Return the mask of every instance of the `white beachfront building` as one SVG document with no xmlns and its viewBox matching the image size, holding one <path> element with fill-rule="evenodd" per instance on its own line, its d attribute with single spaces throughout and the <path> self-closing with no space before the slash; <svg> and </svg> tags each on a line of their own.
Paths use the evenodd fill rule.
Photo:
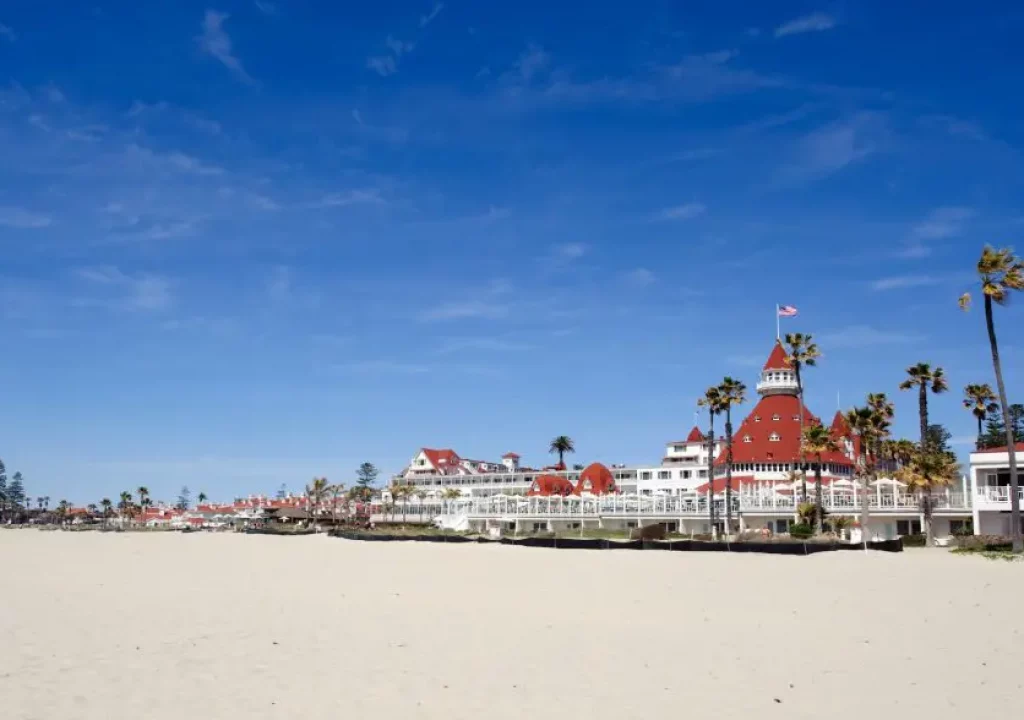
<svg viewBox="0 0 1024 720">
<path fill-rule="evenodd" d="M 658 523 L 680 533 L 722 532 L 726 510 L 725 489 L 729 487 L 734 528 L 774 533 L 785 533 L 795 520 L 797 505 L 814 497 L 817 458 L 800 457 L 800 427 L 822 422 L 799 401 L 795 373 L 780 342 L 775 344 L 756 384 L 760 400 L 735 431 L 731 479 L 727 475 L 723 444 L 719 438 L 711 449 L 695 427 L 685 441 L 669 443 L 660 465 L 605 468 L 615 480 L 610 492 L 595 494 L 580 486 L 581 472 L 560 469 L 528 470 L 517 465 L 494 472 L 476 472 L 450 450 L 421 450 L 398 479 L 435 492 L 446 487 L 459 487 L 462 498 L 446 503 L 442 513 L 453 526 L 509 530 L 561 530 L 588 527 L 619 528 Z M 871 539 L 888 539 L 921 532 L 923 523 L 921 502 L 900 483 L 885 476 L 866 488 L 857 471 L 860 443 L 839 412 L 828 427 L 840 450 L 822 455 L 820 468 L 824 509 L 830 514 L 848 517 L 855 524 L 854 537 L 866 531 Z M 931 499 L 934 534 L 944 542 L 953 533 L 964 531 L 977 510 L 966 476 L 960 485 L 935 492 Z M 991 482 L 991 503 L 1000 502 L 1002 477 L 997 471 Z M 708 451 L 715 455 L 713 479 L 707 476 Z M 716 528 L 709 524 L 708 502 L 715 503 Z M 1001 458 L 989 453 L 985 459 L 997 469 Z M 862 517 L 865 499 L 868 504 L 869 518 Z M 974 517 L 976 533 L 984 524 Z"/>
<path fill-rule="evenodd" d="M 973 490 L 972 505 L 973 526 L 975 534 L 984 535 L 1008 535 L 1011 529 L 1009 452 L 1007 447 L 1002 447 L 976 451 L 970 455 L 970 477 Z M 1024 463 L 1024 442 L 1016 443 L 1015 452 L 1019 479 Z M 1019 488 L 1018 493 L 1024 507 L 1024 489 Z"/>
</svg>

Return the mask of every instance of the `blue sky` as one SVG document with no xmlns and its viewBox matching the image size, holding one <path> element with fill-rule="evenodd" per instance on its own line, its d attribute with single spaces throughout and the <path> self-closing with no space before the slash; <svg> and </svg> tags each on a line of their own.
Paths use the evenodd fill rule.
<svg viewBox="0 0 1024 720">
<path fill-rule="evenodd" d="M 975 3 L 946 10 L 924 3 L 597 3 L 584 13 L 546 3 L 386 2 L 360 5 L 304 1 L 47 4 L 17 0 L 0 6 L 0 274 L 0 458 L 25 474 L 29 493 L 89 502 L 143 484 L 168 499 L 184 484 L 215 497 L 301 486 L 315 474 L 346 482 L 364 459 L 396 472 L 420 446 L 445 446 L 484 460 L 514 449 L 535 465 L 556 433 L 575 437 L 579 461 L 657 462 L 664 442 L 687 434 L 700 390 L 729 373 L 752 385 L 774 339 L 774 303 L 795 304 L 801 315 L 783 328 L 814 333 L 826 357 L 807 377 L 808 404 L 822 416 L 880 390 L 896 396 L 899 433 L 914 434 L 916 401 L 895 389 L 907 364 L 926 360 L 946 367 L 955 391 L 933 400 L 933 418 L 948 425 L 964 450 L 972 435 L 972 418 L 958 405 L 961 386 L 992 377 L 981 314 L 959 314 L 954 298 L 970 286 L 972 265 L 984 241 L 1024 247 L 1021 63 L 1024 11 L 1004 3 Z M 998 311 L 1010 395 L 1024 399 L 1024 312 L 1019 305 Z"/>
</svg>

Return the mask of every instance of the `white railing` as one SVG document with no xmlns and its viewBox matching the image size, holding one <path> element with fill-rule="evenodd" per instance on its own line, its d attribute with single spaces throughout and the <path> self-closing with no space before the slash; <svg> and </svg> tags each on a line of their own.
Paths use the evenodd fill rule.
<svg viewBox="0 0 1024 720">
<path fill-rule="evenodd" d="M 473 517 L 540 517 L 555 516 L 578 517 L 619 516 L 699 517 L 708 515 L 708 501 L 706 496 L 658 496 L 654 497 L 609 495 L 600 497 L 503 497 L 477 498 L 452 501 L 453 508 L 448 512 L 461 512 Z M 771 494 L 759 495 L 740 494 L 732 497 L 731 508 L 734 514 L 751 513 L 793 514 L 801 500 L 792 496 Z M 880 513 L 918 513 L 921 509 L 921 501 L 917 496 L 900 493 L 872 493 L 868 498 L 870 511 Z M 827 512 L 835 514 L 860 514 L 863 499 L 848 493 L 823 497 L 823 503 Z M 949 511 L 966 512 L 971 509 L 966 497 L 958 493 L 932 496 L 930 501 L 933 511 Z M 726 508 L 724 498 L 715 496 L 716 515 L 724 515 Z"/>
<path fill-rule="evenodd" d="M 1010 486 L 981 486 L 976 489 L 976 494 L 981 502 L 997 504 L 1002 503 L 1010 504 Z M 1018 489 L 1018 498 L 1024 502 L 1024 486 Z"/>
</svg>

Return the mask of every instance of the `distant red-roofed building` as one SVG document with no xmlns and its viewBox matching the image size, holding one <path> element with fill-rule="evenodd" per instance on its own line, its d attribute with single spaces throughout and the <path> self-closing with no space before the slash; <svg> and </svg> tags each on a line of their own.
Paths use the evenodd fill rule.
<svg viewBox="0 0 1024 720">
<path fill-rule="evenodd" d="M 528 496 L 567 496 L 573 493 L 573 484 L 567 479 L 560 476 L 547 474 L 536 477 L 527 493 Z"/>
</svg>

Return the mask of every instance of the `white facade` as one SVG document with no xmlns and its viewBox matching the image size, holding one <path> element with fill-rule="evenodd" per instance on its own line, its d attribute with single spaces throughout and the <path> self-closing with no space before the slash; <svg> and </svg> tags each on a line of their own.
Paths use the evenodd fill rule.
<svg viewBox="0 0 1024 720">
<path fill-rule="evenodd" d="M 972 453 L 970 457 L 970 478 L 973 497 L 972 501 L 974 533 L 978 535 L 1009 535 L 1011 529 L 1009 455 L 1007 449 L 999 451 L 984 451 Z M 1024 454 L 1018 445 L 1016 456 L 1019 479 L 1024 461 Z M 1018 492 L 1021 500 L 1021 506 L 1024 507 L 1024 490 L 1019 488 Z"/>
</svg>

